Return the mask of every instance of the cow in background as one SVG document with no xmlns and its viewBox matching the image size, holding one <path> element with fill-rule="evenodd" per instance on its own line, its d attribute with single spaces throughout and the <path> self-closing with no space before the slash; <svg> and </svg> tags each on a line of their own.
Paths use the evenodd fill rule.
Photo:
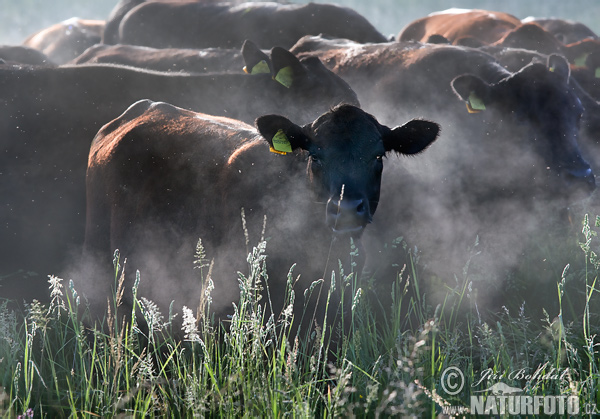
<svg viewBox="0 0 600 419">
<path fill-rule="evenodd" d="M 64 64 L 72 60 L 78 56 L 88 48 L 100 42 L 105 23 L 104 21 L 75 18 L 71 18 L 39 31 L 31 35 L 23 42 L 23 46 L 31 47 L 38 50 L 48 56 L 51 61 L 57 64 Z"/>
<path fill-rule="evenodd" d="M 337 37 L 343 37 L 363 43 L 370 42 L 384 42 L 388 40 L 365 18 L 352 9 L 332 4 L 311 3 L 305 4 L 283 4 L 272 2 L 249 2 L 236 5 L 228 3 L 207 4 L 201 1 L 174 2 L 168 1 L 152 1 L 138 5 L 125 14 L 120 22 L 117 36 L 105 33 L 105 43 L 110 39 L 122 44 L 129 44 L 161 48 L 239 48 L 246 39 L 251 39 L 261 48 L 266 49 L 278 46 L 289 48 L 304 35 L 316 35 L 324 33 Z"/>
<path fill-rule="evenodd" d="M 245 65 L 240 49 L 207 48 L 203 49 L 182 49 L 174 48 L 160 49 L 123 44 L 111 45 L 99 44 L 89 48 L 69 64 L 92 64 L 105 63 L 123 65 L 157 71 L 176 72 L 210 73 L 215 72 L 239 72 Z"/>
</svg>

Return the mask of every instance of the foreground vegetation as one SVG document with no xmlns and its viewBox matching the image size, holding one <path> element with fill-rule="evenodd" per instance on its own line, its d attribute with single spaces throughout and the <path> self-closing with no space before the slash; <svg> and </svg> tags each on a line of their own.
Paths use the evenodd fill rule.
<svg viewBox="0 0 600 419">
<path fill-rule="evenodd" d="M 492 386 L 500 381 L 521 391 L 523 395 L 576 397 L 580 416 L 600 405 L 599 300 L 597 278 L 600 261 L 593 249 L 598 247 L 595 229 L 586 215 L 571 265 L 564 266 L 550 289 L 540 290 L 538 296 L 546 298 L 541 318 L 528 316 L 527 302 L 512 307 L 508 305 L 493 316 L 485 316 L 473 300 L 473 284 L 468 264 L 453 286 L 448 286 L 442 303 L 433 305 L 428 301 L 416 252 L 404 246 L 408 262 L 399 268 L 388 299 L 378 298 L 377 284 L 367 281 L 356 288 L 353 273 L 338 272 L 330 278 L 343 292 L 352 292 L 352 332 L 337 351 L 337 361 L 331 362 L 323 329 L 291 337 L 293 295 L 287 294 L 288 309 L 277 318 L 266 319 L 259 295 L 268 261 L 265 243 L 259 244 L 249 257 L 248 273 L 239 277 L 240 299 L 226 331 L 209 320 L 211 283 L 207 261 L 200 243 L 195 262 L 200 277 L 206 279 L 206 303 L 197 314 L 185 307 L 181 315 L 185 340 L 174 339 L 173 318 L 165 318 L 152 302 L 140 297 L 131 313 L 124 313 L 121 304 L 123 270 L 117 252 L 114 259 L 116 291 L 102 327 L 89 328 L 85 302 L 72 284 L 50 276 L 51 304 L 29 303 L 25 313 L 14 312 L 6 301 L 0 305 L 0 416 L 5 417 L 194 417 L 198 416 L 251 417 L 312 417 L 417 415 L 468 414 L 474 395 L 498 395 Z M 143 276 L 138 275 L 134 293 L 143 288 Z M 136 326 L 139 315 L 144 317 L 147 329 Z M 402 246 L 400 240 L 390 246 Z M 292 282 L 293 268 L 287 280 Z"/>
</svg>

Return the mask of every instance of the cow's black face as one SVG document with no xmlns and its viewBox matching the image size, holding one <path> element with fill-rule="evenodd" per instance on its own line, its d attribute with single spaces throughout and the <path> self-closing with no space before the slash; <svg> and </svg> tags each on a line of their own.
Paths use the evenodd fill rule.
<svg viewBox="0 0 600 419">
<path fill-rule="evenodd" d="M 317 201 L 325 205 L 325 221 L 329 229 L 335 234 L 359 238 L 367 224 L 371 222 L 379 201 L 381 179 L 385 154 L 394 151 L 401 154 L 414 154 L 419 153 L 435 140 L 439 131 L 438 125 L 427 121 L 413 120 L 402 126 L 392 129 L 381 125 L 370 115 L 358 108 L 350 105 L 342 105 L 323 115 L 311 124 L 301 127 L 280 116 L 271 115 L 257 118 L 257 126 L 261 134 L 275 151 L 289 151 L 301 149 L 309 153 L 307 172 L 309 180 Z"/>
<path fill-rule="evenodd" d="M 538 183 L 548 194 L 554 194 L 558 191 L 578 194 L 582 192 L 588 194 L 595 188 L 594 176 L 588 163 L 583 159 L 578 144 L 580 119 L 584 110 L 580 100 L 569 85 L 569 65 L 562 57 L 551 56 L 547 65 L 536 63 L 528 66 L 495 84 L 488 84 L 473 76 L 461 76 L 453 81 L 454 90 L 468 103 L 473 94 L 481 101 L 498 110 L 504 120 L 498 122 L 499 130 L 505 134 L 505 144 L 496 146 L 513 149 L 511 154 L 503 154 L 501 158 L 512 155 L 515 159 L 528 154 L 533 157 L 528 164 L 530 168 L 530 180 Z"/>
</svg>

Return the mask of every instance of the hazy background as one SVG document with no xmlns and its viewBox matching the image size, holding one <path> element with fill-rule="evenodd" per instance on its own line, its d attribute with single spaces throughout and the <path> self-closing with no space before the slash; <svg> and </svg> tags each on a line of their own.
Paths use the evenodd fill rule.
<svg viewBox="0 0 600 419">
<path fill-rule="evenodd" d="M 507 0 L 503 1 L 481 0 L 341 0 L 327 2 L 348 6 L 358 11 L 365 16 L 385 35 L 396 34 L 409 22 L 428 13 L 453 7 L 468 8 L 480 8 L 511 13 L 520 18 L 529 16 L 546 17 L 558 17 L 580 21 L 588 26 L 597 33 L 600 33 L 600 0 Z M 53 24 L 72 17 L 95 19 L 106 19 L 111 10 L 118 0 L 0 0 L 0 44 L 20 44 L 28 35 Z"/>
</svg>

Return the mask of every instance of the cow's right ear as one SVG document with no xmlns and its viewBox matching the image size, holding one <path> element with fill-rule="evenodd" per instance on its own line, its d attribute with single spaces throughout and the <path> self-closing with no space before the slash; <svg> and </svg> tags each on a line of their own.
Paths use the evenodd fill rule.
<svg viewBox="0 0 600 419">
<path fill-rule="evenodd" d="M 301 127 L 293 123 L 285 117 L 278 115 L 265 115 L 257 118 L 255 124 L 258 130 L 261 135 L 269 145 L 272 152 L 285 155 L 287 152 L 291 152 L 299 148 L 307 150 L 309 143 L 309 139 Z"/>
<path fill-rule="evenodd" d="M 483 80 L 476 76 L 467 74 L 456 77 L 456 78 L 452 80 L 451 85 L 455 94 L 461 99 L 466 102 L 467 109 L 469 113 L 475 113 L 480 112 L 486 109 L 486 103 L 489 103 L 491 90 L 490 85 Z"/>
<path fill-rule="evenodd" d="M 290 88 L 296 80 L 304 76 L 307 71 L 305 68 L 295 55 L 283 48 L 279 47 L 274 47 L 271 51 L 271 58 L 273 74 L 273 78 L 278 82 L 287 88 Z"/>
<path fill-rule="evenodd" d="M 260 50 L 256 44 L 249 40 L 245 40 L 241 50 L 245 65 L 243 71 L 252 75 L 266 73 L 268 74 L 272 72 L 271 63 L 269 57 L 265 53 Z"/>
</svg>

